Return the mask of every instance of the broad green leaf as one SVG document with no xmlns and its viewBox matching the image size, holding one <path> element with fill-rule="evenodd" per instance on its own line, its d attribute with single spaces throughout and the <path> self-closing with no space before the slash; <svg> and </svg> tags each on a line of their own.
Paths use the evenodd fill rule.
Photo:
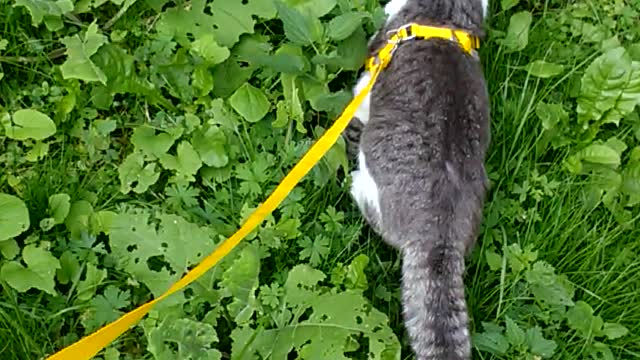
<svg viewBox="0 0 640 360">
<path fill-rule="evenodd" d="M 196 39 L 192 44 L 191 50 L 206 60 L 209 64 L 213 65 L 221 63 L 225 60 L 230 56 L 230 52 L 228 48 L 218 45 L 215 41 L 213 34 L 204 34 L 204 35 Z"/>
<path fill-rule="evenodd" d="M 0 278 L 13 288 L 19 292 L 25 292 L 30 289 L 35 288 L 46 292 L 51 295 L 56 295 L 54 278 L 56 270 L 60 268 L 60 262 L 47 250 L 31 244 L 24 247 L 22 253 L 22 259 L 26 266 L 25 268 L 21 263 L 13 261 L 4 263 L 0 271 Z"/>
<path fill-rule="evenodd" d="M 197 360 L 218 360 L 222 359 L 222 354 L 212 345 L 219 340 L 213 325 L 184 318 L 182 319 L 173 319 L 168 317 L 158 325 L 151 328 L 144 327 L 146 336 L 148 341 L 147 348 L 155 359 L 174 359 Z"/>
<path fill-rule="evenodd" d="M 574 289 L 571 283 L 567 281 L 565 277 L 556 275 L 554 269 L 548 263 L 541 261 L 536 261 L 531 269 L 526 270 L 525 277 L 530 286 L 532 292 L 537 299 L 549 305 L 555 305 L 570 306 L 574 305 L 573 301 Z"/>
<path fill-rule="evenodd" d="M 5 123 L 5 131 L 8 138 L 16 140 L 25 140 L 29 139 L 38 140 L 43 140 L 55 134 L 56 130 L 56 126 L 50 117 L 36 110 L 28 109 L 22 109 L 15 112 L 12 117 L 11 123 Z"/>
<path fill-rule="evenodd" d="M 8 194 L 0 193 L 0 242 L 10 239 L 19 235 L 28 229 L 30 225 L 29 212 L 24 202 L 17 197 Z"/>
<path fill-rule="evenodd" d="M 264 93 L 259 89 L 247 83 L 246 83 L 238 89 L 229 99 L 230 105 L 247 121 L 253 123 L 260 121 L 267 113 L 270 107 L 270 103 Z"/>
<path fill-rule="evenodd" d="M 600 121 L 604 123 L 613 123 L 617 125 L 623 117 L 631 113 L 640 102 L 640 62 L 631 60 L 630 56 L 624 48 L 618 47 L 609 50 L 593 61 L 584 74 L 581 81 L 580 95 L 578 99 L 578 119 L 580 123 L 586 123 L 590 121 Z"/>
<path fill-rule="evenodd" d="M 334 18 L 329 22 L 327 34 L 331 39 L 336 40 L 344 40 L 356 31 L 361 25 L 361 21 L 365 16 L 365 14 L 359 12 L 355 12 L 351 11 L 340 15 Z"/>
<path fill-rule="evenodd" d="M 624 336 L 628 334 L 629 330 L 625 327 L 624 326 L 617 323 L 611 323 L 605 322 L 602 330 L 602 334 L 605 335 L 608 339 L 613 340 Z"/>
<path fill-rule="evenodd" d="M 501 269 L 502 267 L 502 256 L 499 255 L 493 251 L 488 250 L 485 252 L 485 256 L 487 263 L 492 271 L 496 271 Z"/>
<path fill-rule="evenodd" d="M 532 16 L 530 12 L 526 11 L 522 11 L 511 16 L 507 32 L 506 37 L 499 42 L 506 47 L 510 52 L 521 51 L 528 45 L 529 30 L 532 22 Z"/>
<path fill-rule="evenodd" d="M 202 161 L 196 151 L 190 143 L 186 141 L 181 141 L 177 147 L 177 154 L 176 156 L 165 154 L 160 157 L 160 162 L 165 169 L 170 170 L 174 170 L 179 178 L 182 178 L 191 181 L 195 180 L 194 176 L 202 166 Z"/>
<path fill-rule="evenodd" d="M 129 193 L 132 190 L 137 193 L 142 193 L 147 191 L 150 186 L 156 183 L 161 173 L 156 168 L 156 163 L 149 163 L 145 165 L 144 156 L 139 152 L 134 152 L 126 157 L 122 164 L 118 168 L 118 176 L 121 184 L 120 191 L 125 194 Z"/>
<path fill-rule="evenodd" d="M 11 240 L 0 241 L 0 254 L 6 259 L 11 260 L 13 259 L 20 254 L 20 248 L 15 240 L 11 239 Z"/>
<path fill-rule="evenodd" d="M 188 222 L 183 217 L 162 214 L 157 217 L 159 226 L 154 218 L 152 223 L 148 213 L 139 210 L 117 214 L 113 220 L 109 235 L 109 242 L 113 254 L 119 261 L 118 267 L 126 272 L 137 281 L 146 285 L 155 296 L 159 296 L 190 267 L 198 262 L 213 249 L 213 242 L 208 235 L 208 231 Z M 160 269 L 151 269 L 149 260 L 155 257 L 163 257 L 167 264 Z"/>
<path fill-rule="evenodd" d="M 56 278 L 58 282 L 64 285 L 68 284 L 71 281 L 77 279 L 82 268 L 79 261 L 75 255 L 69 250 L 67 250 L 61 255 L 59 259 L 60 263 L 60 268 L 56 272 Z"/>
<path fill-rule="evenodd" d="M 222 130 L 216 126 L 211 126 L 206 129 L 206 131 L 203 129 L 196 132 L 193 136 L 191 142 L 205 165 L 220 168 L 226 166 L 230 160 L 226 150 L 226 145 L 227 141 L 226 136 Z"/>
<path fill-rule="evenodd" d="M 352 340 L 360 338 L 364 341 L 368 340 L 368 360 L 400 359 L 400 343 L 388 324 L 388 319 L 384 314 L 372 307 L 359 292 L 347 291 L 335 294 L 331 293 L 312 296 L 312 301 L 307 307 L 308 319 L 300 322 L 272 329 L 261 330 L 255 330 L 250 337 L 247 332 L 233 334 L 236 340 L 243 338 L 249 340 L 244 347 L 234 346 L 235 349 L 243 349 L 243 354 L 233 353 L 231 359 L 252 358 L 254 354 L 260 354 L 261 358 L 286 359 L 288 354 L 294 349 L 299 354 L 300 358 L 312 360 L 339 359 L 348 359 L 347 353 L 355 350 L 359 346 Z"/>
<path fill-rule="evenodd" d="M 156 133 L 154 129 L 148 126 L 143 125 L 135 128 L 131 137 L 131 141 L 137 149 L 142 151 L 150 160 L 154 160 L 166 154 L 180 134 L 173 134 L 165 132 Z"/>
<path fill-rule="evenodd" d="M 583 301 L 578 301 L 566 314 L 568 326 L 575 330 L 585 339 L 589 339 L 601 332 L 604 323 L 601 317 L 594 315 L 594 311 L 590 305 Z"/>
<path fill-rule="evenodd" d="M 620 155 L 616 150 L 608 146 L 599 144 L 593 144 L 580 151 L 577 155 L 581 160 L 596 164 L 608 165 L 616 167 L 620 165 L 621 162 Z"/>
<path fill-rule="evenodd" d="M 72 1 L 68 0 L 59 0 L 55 1 L 47 0 L 16 0 L 13 6 L 23 6 L 29 11 L 32 21 L 32 25 L 37 27 L 45 18 L 58 17 L 66 13 L 72 12 L 74 7 Z"/>
<path fill-rule="evenodd" d="M 284 3 L 291 7 L 296 9 L 303 13 L 306 13 L 316 18 L 319 18 L 329 13 L 337 4 L 337 0 L 284 0 Z"/>
<path fill-rule="evenodd" d="M 232 303 L 228 305 L 228 309 L 231 315 L 240 326 L 248 323 L 256 310 L 257 304 L 255 293 L 259 285 L 260 259 L 257 250 L 254 246 L 250 245 L 243 249 L 233 263 L 224 273 L 222 279 L 224 297 L 231 296 L 233 299 Z"/>
<path fill-rule="evenodd" d="M 326 278 L 325 274 L 307 265 L 295 265 L 289 272 L 285 285 L 287 303 L 302 306 L 306 305 L 314 296 L 316 292 L 315 290 L 318 283 Z"/>
<path fill-rule="evenodd" d="M 502 10 L 505 11 L 510 9 L 516 6 L 521 1 L 519 0 L 501 0 L 501 2 L 500 2 Z"/>
<path fill-rule="evenodd" d="M 537 60 L 528 64 L 526 67 L 527 72 L 531 75 L 537 77 L 544 78 L 548 78 L 556 76 L 562 74 L 564 70 L 564 66 L 562 65 L 551 63 L 541 60 Z"/>
<path fill-rule="evenodd" d="M 310 45 L 321 40 L 324 30 L 321 23 L 318 19 L 301 12 L 293 8 L 288 7 L 279 1 L 276 1 L 276 5 L 278 12 L 278 17 L 282 20 L 286 37 L 294 43 L 301 45 Z"/>
<path fill-rule="evenodd" d="M 74 78 L 89 82 L 95 81 L 106 85 L 107 78 L 103 71 L 99 68 L 91 61 L 90 57 L 95 54 L 101 46 L 107 43 L 107 37 L 98 33 L 98 29 L 97 25 L 94 21 L 87 29 L 86 34 L 82 38 L 78 35 L 64 38 L 61 41 L 66 47 L 67 60 L 60 66 L 63 78 L 68 79 Z"/>
<path fill-rule="evenodd" d="M 193 0 L 188 7 L 180 4 L 163 12 L 156 26 L 159 32 L 170 37 L 175 38 L 177 42 L 186 47 L 190 44 L 189 36 L 199 39 L 211 35 L 219 45 L 229 48 L 238 42 L 241 35 L 247 33 L 253 33 L 256 22 L 255 18 L 270 19 L 275 16 L 275 9 L 271 1 L 257 0 L 215 0 L 209 3 L 205 0 Z"/>
<path fill-rule="evenodd" d="M 93 212 L 93 206 L 88 201 L 84 200 L 80 200 L 73 203 L 70 208 L 69 212 L 64 222 L 67 229 L 71 234 L 72 238 L 79 239 L 83 231 L 87 231 L 89 228 L 89 219 Z"/>
<path fill-rule="evenodd" d="M 348 289 L 359 290 L 364 290 L 368 289 L 369 284 L 365 273 L 365 269 L 369 263 L 369 259 L 365 254 L 361 254 L 354 258 L 347 268 L 346 279 L 346 285 Z"/>
<path fill-rule="evenodd" d="M 28 161 L 32 162 L 36 162 L 42 159 L 48 154 L 49 150 L 49 145 L 50 144 L 39 141 L 37 141 L 34 145 L 29 151 L 24 158 Z"/>
<path fill-rule="evenodd" d="M 536 326 L 536 327 L 528 329 L 525 336 L 526 338 L 526 342 L 529 347 L 530 351 L 534 354 L 542 357 L 543 358 L 551 358 L 554 354 L 557 347 L 556 342 L 552 340 L 548 340 L 543 337 L 542 332 L 540 328 Z"/>
<path fill-rule="evenodd" d="M 549 103 L 539 102 L 536 107 L 535 111 L 542 123 L 543 128 L 546 130 L 551 130 L 555 128 L 560 123 L 567 121 L 569 117 L 568 113 L 566 112 L 561 104 L 553 104 Z"/>
<path fill-rule="evenodd" d="M 107 269 L 98 269 L 95 265 L 91 264 L 87 264 L 87 270 L 84 276 L 84 279 L 79 282 L 77 288 L 77 297 L 79 301 L 84 302 L 88 301 L 93 298 L 97 291 L 99 286 L 103 283 L 107 276 Z"/>
<path fill-rule="evenodd" d="M 525 332 L 519 327 L 517 323 L 510 318 L 511 317 L 506 316 L 506 327 L 505 334 L 507 339 L 511 345 L 517 347 L 525 343 Z"/>
<path fill-rule="evenodd" d="M 256 66 L 261 66 L 270 68 L 277 72 L 289 74 L 301 74 L 307 65 L 308 61 L 304 55 L 301 47 L 290 43 L 284 43 L 276 50 L 274 54 L 270 53 L 272 49 L 266 39 L 259 37 L 243 37 L 240 43 L 233 50 L 240 60 L 246 61 Z"/>
<path fill-rule="evenodd" d="M 62 224 L 66 218 L 69 213 L 70 207 L 70 195 L 63 193 L 59 194 L 56 194 L 49 197 L 49 206 L 48 210 L 49 214 L 54 220 L 56 224 Z"/>
<path fill-rule="evenodd" d="M 504 355 L 509 349 L 509 342 L 506 338 L 501 331 L 489 331 L 488 328 L 485 332 L 473 334 L 472 339 L 473 346 L 479 350 L 488 352 L 492 354 L 499 355 Z"/>
</svg>

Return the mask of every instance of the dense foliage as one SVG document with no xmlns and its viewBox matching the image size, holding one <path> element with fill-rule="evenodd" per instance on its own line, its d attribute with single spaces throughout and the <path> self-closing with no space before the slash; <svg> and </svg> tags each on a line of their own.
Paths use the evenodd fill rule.
<svg viewBox="0 0 640 360">
<path fill-rule="evenodd" d="M 366 40 L 385 18 L 376 0 L 6 0 L 0 3 L 0 210 L 0 354 L 2 359 L 43 358 L 160 294 L 241 224 L 351 99 L 350 88 L 366 55 Z M 467 284 L 475 352 L 479 359 L 630 359 L 640 357 L 640 226 L 640 45 L 640 1 L 502 0 L 493 4 L 481 53 L 492 99 L 492 145 L 488 165 L 492 185 L 479 244 L 469 260 Z M 338 143 L 271 216 L 220 264 L 188 288 L 159 304 L 148 317 L 101 353 L 102 359 L 397 359 L 409 357 L 400 315 L 398 255 L 368 230 L 347 194 L 349 168 L 343 143 Z"/>
</svg>

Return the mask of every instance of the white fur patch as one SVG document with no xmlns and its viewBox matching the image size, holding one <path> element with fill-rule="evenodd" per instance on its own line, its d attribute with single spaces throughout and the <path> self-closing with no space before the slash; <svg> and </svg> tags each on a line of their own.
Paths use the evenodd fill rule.
<svg viewBox="0 0 640 360">
<path fill-rule="evenodd" d="M 486 17 L 488 13 L 489 1 L 490 0 L 482 0 L 483 12 L 483 17 Z"/>
<path fill-rule="evenodd" d="M 370 94 L 368 94 L 363 100 L 361 104 L 356 111 L 354 115 L 356 117 L 361 121 L 363 125 L 366 125 L 369 119 L 370 107 Z M 364 71 L 361 75 L 358 81 L 353 90 L 354 96 L 361 92 L 366 86 L 370 80 L 370 74 L 368 71 Z"/>
<path fill-rule="evenodd" d="M 352 172 L 352 181 L 351 194 L 361 209 L 365 207 L 376 211 L 379 217 L 380 213 L 379 193 L 378 188 L 367 167 L 366 166 L 364 153 L 361 150 L 358 155 L 358 170 Z"/>
<path fill-rule="evenodd" d="M 388 23 L 396 14 L 400 12 L 403 7 L 405 6 L 408 1 L 409 0 L 391 0 L 390 2 L 386 4 L 384 10 L 385 12 L 388 16 L 386 22 Z"/>
</svg>

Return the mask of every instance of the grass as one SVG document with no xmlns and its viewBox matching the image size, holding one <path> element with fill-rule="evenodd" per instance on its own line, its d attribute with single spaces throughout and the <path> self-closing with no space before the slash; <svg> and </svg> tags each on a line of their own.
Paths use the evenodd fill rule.
<svg viewBox="0 0 640 360">
<path fill-rule="evenodd" d="M 108 41 L 136 55 L 136 74 L 149 81 L 180 110 L 174 111 L 153 104 L 152 98 L 129 87 L 104 109 L 94 101 L 102 95 L 87 83 L 61 77 L 57 69 L 65 58 L 47 59 L 46 54 L 59 46 L 58 34 L 70 35 L 90 24 L 87 13 L 64 19 L 69 30 L 48 31 L 43 24 L 35 29 L 25 8 L 0 5 L 6 16 L 0 23 L 8 48 L 0 54 L 0 114 L 33 107 L 52 116 L 58 128 L 44 157 L 32 163 L 23 159 L 34 143 L 15 141 L 0 130 L 0 192 L 19 196 L 28 206 L 32 229 L 12 240 L 18 250 L 0 247 L 0 267 L 14 260 L 29 266 L 18 254 L 33 243 L 61 261 L 53 294 L 35 286 L 20 292 L 9 277 L 0 276 L 0 359 L 41 359 L 150 298 L 150 281 L 118 263 L 115 235 L 94 229 L 94 221 L 145 214 L 174 214 L 208 230 L 211 240 L 229 235 L 308 146 L 309 133 L 327 125 L 337 111 L 306 94 L 302 101 L 306 134 L 297 133 L 292 120 L 282 128 L 271 127 L 275 110 L 258 123 L 249 123 L 212 105 L 215 95 L 183 95 L 199 86 L 188 82 L 201 58 L 160 49 L 168 45 L 152 35 L 160 16 L 143 4 L 137 4 L 116 23 Z M 577 3 L 527 0 L 506 11 L 495 3 L 481 52 L 492 104 L 492 142 L 487 163 L 492 185 L 485 209 L 485 219 L 477 247 L 468 261 L 466 283 L 477 359 L 640 359 L 640 284 L 636 275 L 640 269 L 640 228 L 634 225 L 640 214 L 627 191 L 640 177 L 632 150 L 640 144 L 638 107 L 624 113 L 618 127 L 597 118 L 580 125 L 578 111 L 585 75 L 599 58 L 615 45 L 613 34 L 638 62 L 637 43 L 640 33 L 624 25 L 635 5 L 620 13 L 615 1 Z M 230 271 L 248 265 L 230 257 L 189 293 L 181 306 L 167 306 L 118 340 L 104 359 L 171 358 L 180 346 L 220 350 L 222 358 L 229 358 L 237 331 L 263 326 L 271 330 L 287 315 L 284 301 L 272 308 L 266 294 L 282 292 L 290 271 L 298 264 L 309 264 L 326 275 L 325 287 L 335 292 L 357 290 L 384 315 L 403 345 L 402 359 L 412 359 L 403 331 L 399 298 L 400 258 L 366 227 L 347 193 L 343 154 L 337 148 L 299 187 L 298 192 L 247 242 L 259 248 L 260 273 L 253 279 Z M 204 123 L 211 118 L 226 136 L 222 151 L 229 159 L 229 165 L 202 167 L 193 181 L 178 180 L 188 169 L 173 170 L 161 161 L 152 163 L 162 170 L 156 182 L 140 193 L 122 192 L 121 172 L 128 155 L 146 148 L 134 139 L 135 130 L 149 123 L 156 129 L 182 129 L 176 140 L 198 144 L 186 114 L 196 114 Z M 244 68 L 256 67 L 252 76 L 244 80 L 264 93 L 272 105 L 289 95 L 279 89 L 286 80 L 265 64 L 253 65 L 254 53 L 235 53 Z M 325 79 L 314 70 L 299 76 L 297 86 L 307 79 L 322 79 L 332 92 L 323 101 L 330 104 L 342 102 L 339 90 L 353 81 L 356 69 L 327 65 Z M 209 325 L 220 340 L 214 344 L 193 343 L 162 323 L 163 318 L 192 320 L 190 327 Z M 612 136 L 625 144 L 616 166 L 591 161 L 580 152 L 596 144 L 609 144 Z M 63 223 L 47 229 L 37 226 L 52 214 L 49 195 L 69 193 L 73 206 Z M 260 22 L 261 32 L 274 47 L 290 35 L 277 19 Z M 563 65 L 563 70 L 554 76 L 539 76 L 525 67 L 535 59 Z M 545 131 L 539 104 L 556 104 L 567 113 Z M 342 49 L 328 41 L 299 47 L 307 59 Z M 145 258 L 160 279 L 162 270 L 174 267 L 168 255 Z M 511 32 L 523 11 L 534 15 L 526 36 Z M 243 323 L 229 303 L 238 301 L 252 311 L 250 322 Z M 254 301 L 236 293 L 222 281 L 241 283 L 256 295 Z M 76 94 L 71 115 L 58 112 L 65 94 Z M 120 7 L 108 3 L 95 18 L 106 21 Z M 108 132 L 96 125 L 98 120 L 114 120 L 115 128 Z M 90 201 L 91 213 L 74 210 L 78 200 Z M 172 344 L 147 346 L 159 333 Z M 88 268 L 105 271 L 105 278 L 90 278 Z M 369 259 L 363 271 L 354 264 L 361 254 Z M 582 171 L 572 171 L 570 158 L 582 164 Z M 360 7 L 370 12 L 377 7 L 371 0 Z M 182 239 L 196 248 L 197 235 Z M 353 350 L 354 358 L 366 358 L 365 352 Z M 618 176 L 624 179 L 623 185 L 610 185 Z M 326 293 L 319 287 L 313 289 L 317 298 Z M 363 29 L 371 32 L 374 23 L 364 23 Z M 119 75 L 103 69 L 110 79 Z M 230 60 L 217 67 L 235 65 Z M 130 36 L 121 43 L 113 39 Z"/>
</svg>

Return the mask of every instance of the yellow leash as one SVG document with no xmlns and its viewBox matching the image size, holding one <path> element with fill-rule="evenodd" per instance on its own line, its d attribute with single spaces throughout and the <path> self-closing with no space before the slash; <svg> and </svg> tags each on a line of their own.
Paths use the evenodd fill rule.
<svg viewBox="0 0 640 360">
<path fill-rule="evenodd" d="M 209 255 L 159 297 L 133 310 L 88 336 L 52 355 L 46 360 L 87 360 L 91 358 L 144 317 L 154 305 L 172 294 L 181 290 L 200 277 L 217 263 L 232 250 L 273 211 L 274 211 L 298 183 L 336 142 L 343 131 L 364 99 L 370 92 L 380 73 L 390 62 L 394 51 L 402 41 L 418 38 L 424 39 L 435 38 L 447 39 L 457 42 L 467 53 L 471 53 L 478 46 L 477 39 L 462 31 L 410 24 L 399 29 L 379 52 L 368 60 L 367 67 L 371 75 L 369 83 L 351 102 L 335 122 L 317 141 L 285 177 L 269 197 L 250 216 L 237 232 L 223 242 Z"/>
</svg>

